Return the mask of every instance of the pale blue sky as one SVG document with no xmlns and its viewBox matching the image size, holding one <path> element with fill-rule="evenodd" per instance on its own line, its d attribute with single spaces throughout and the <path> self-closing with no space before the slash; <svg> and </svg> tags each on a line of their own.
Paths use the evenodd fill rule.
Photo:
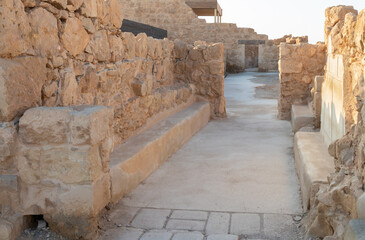
<svg viewBox="0 0 365 240">
<path fill-rule="evenodd" d="M 254 28 L 259 34 L 268 34 L 270 39 L 279 38 L 286 34 L 292 34 L 296 36 L 308 35 L 311 43 L 319 41 L 324 41 L 323 28 L 324 30 L 324 12 L 327 7 L 339 5 L 353 5 L 359 12 L 365 8 L 365 0 L 283 0 L 218 0 L 223 10 L 223 15 L 222 22 L 236 23 L 240 27 L 247 27 Z M 212 18 L 208 18 L 208 22 L 212 22 Z"/>
</svg>

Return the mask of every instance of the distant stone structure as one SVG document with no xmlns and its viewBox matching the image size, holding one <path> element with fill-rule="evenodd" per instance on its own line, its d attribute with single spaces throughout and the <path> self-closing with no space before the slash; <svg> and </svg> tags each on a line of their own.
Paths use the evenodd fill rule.
<svg viewBox="0 0 365 240">
<path fill-rule="evenodd" d="M 260 68 L 259 61 L 259 54 L 263 56 L 270 57 L 272 62 L 278 61 L 278 52 L 276 48 L 262 48 L 263 52 L 259 52 L 259 44 L 266 44 L 269 40 L 267 35 L 257 34 L 252 28 L 238 28 L 236 24 L 220 23 L 208 23 L 203 19 L 199 19 L 197 15 L 210 15 L 203 12 L 212 12 L 216 11 L 218 15 L 222 14 L 222 10 L 216 0 L 178 0 L 161 0 L 157 1 L 141 0 L 120 0 L 125 10 L 123 14 L 125 18 L 165 29 L 168 31 L 168 37 L 173 40 L 180 39 L 188 43 L 192 44 L 196 41 L 201 40 L 211 43 L 220 42 L 224 43 L 226 68 L 227 72 L 238 72 L 243 71 L 247 68 Z M 277 70 L 276 64 L 267 64 L 260 61 L 263 70 Z M 250 44 L 243 44 L 238 42 L 241 40 L 252 41 Z M 202 6 L 208 6 L 204 11 Z M 273 54 L 266 53 L 272 50 Z"/>
</svg>

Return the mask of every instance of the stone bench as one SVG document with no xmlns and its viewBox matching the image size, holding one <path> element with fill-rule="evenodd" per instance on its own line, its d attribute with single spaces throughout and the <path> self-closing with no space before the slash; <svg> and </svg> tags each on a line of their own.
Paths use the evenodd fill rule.
<svg viewBox="0 0 365 240">
<path fill-rule="evenodd" d="M 126 194 L 130 192 L 135 188 L 162 164 L 197 132 L 207 124 L 210 118 L 210 107 L 208 102 L 196 102 L 185 109 L 165 119 L 141 133 L 131 138 L 126 142 L 116 147 L 110 157 L 112 202 L 116 203 Z"/>
<path fill-rule="evenodd" d="M 292 131 L 295 133 L 301 129 L 303 127 L 313 126 L 314 121 L 313 114 L 311 110 L 308 105 L 292 105 L 291 117 Z"/>
<path fill-rule="evenodd" d="M 328 184 L 327 176 L 335 171 L 334 164 L 332 157 L 329 155 L 327 146 L 324 143 L 320 134 L 316 132 L 298 132 L 295 134 L 294 147 L 295 159 L 295 163 L 300 183 L 304 210 L 308 210 L 310 205 L 310 200 L 313 194 L 315 194 L 319 184 Z"/>
</svg>

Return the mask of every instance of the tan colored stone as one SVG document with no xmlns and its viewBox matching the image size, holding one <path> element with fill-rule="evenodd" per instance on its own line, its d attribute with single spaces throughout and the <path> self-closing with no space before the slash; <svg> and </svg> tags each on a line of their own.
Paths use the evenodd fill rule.
<svg viewBox="0 0 365 240">
<path fill-rule="evenodd" d="M 58 54 L 60 50 L 60 47 L 58 35 L 58 28 L 57 21 L 53 14 L 42 8 L 36 8 L 29 13 L 29 19 L 31 30 L 30 37 L 33 48 L 36 53 L 43 57 L 50 57 Z"/>
<path fill-rule="evenodd" d="M 20 118 L 19 127 L 20 127 L 19 132 L 20 137 L 25 144 L 33 144 L 37 145 L 52 144 L 66 144 L 68 139 L 67 134 L 68 115 L 71 110 L 67 108 L 63 108 L 55 109 L 51 111 L 47 108 L 42 107 L 40 108 L 33 108 L 26 111 L 21 119 Z"/>
<path fill-rule="evenodd" d="M 89 44 L 90 49 L 90 53 L 92 53 L 94 57 L 97 61 L 101 61 L 101 62 L 110 60 L 111 56 L 108 39 L 108 35 L 106 30 L 100 30 L 93 35 L 92 39 Z"/>
<path fill-rule="evenodd" d="M 18 56 L 27 52 L 30 46 L 29 41 L 29 37 L 30 29 L 29 22 L 22 3 L 21 0 L 14 0 L 10 1 L 0 1 L 0 15 L 2 16 L 0 20 L 0 57 L 14 57 Z"/>
<path fill-rule="evenodd" d="M 79 88 L 78 86 L 73 68 L 65 68 L 67 69 L 63 69 L 60 73 L 61 77 L 60 84 L 60 90 L 59 94 L 60 104 L 63 106 L 67 106 L 76 104 L 77 100 L 79 97 Z"/>
<path fill-rule="evenodd" d="M 84 1 L 85 0 L 68 0 L 68 3 L 72 5 L 74 8 L 74 10 L 78 10 L 82 5 Z"/>
<path fill-rule="evenodd" d="M 67 0 L 41 0 L 47 2 L 48 2 L 54 6 L 55 7 L 59 9 L 66 9 L 67 5 Z"/>
<path fill-rule="evenodd" d="M 12 60 L 0 59 L 0 102 L 0 121 L 11 121 L 17 116 L 21 115 L 24 111 L 30 107 L 37 106 L 41 100 L 41 90 L 46 78 L 46 63 L 45 59 L 33 57 L 23 57 Z"/>
<path fill-rule="evenodd" d="M 136 42 L 135 53 L 136 57 L 146 58 L 147 56 L 147 50 L 148 42 L 147 35 L 145 33 L 141 33 L 136 36 Z"/>
<path fill-rule="evenodd" d="M 111 54 L 111 58 L 113 62 L 120 61 L 124 59 L 124 48 L 123 41 L 120 37 L 113 35 L 111 35 L 108 37 Z"/>
<path fill-rule="evenodd" d="M 89 36 L 84 28 L 82 23 L 79 19 L 75 18 L 69 18 L 66 22 L 64 32 L 61 37 L 61 39 L 62 43 L 66 50 L 67 50 L 74 56 L 75 56 L 82 53 L 86 47 L 89 42 Z"/>
<path fill-rule="evenodd" d="M 98 17 L 98 11 L 97 0 L 89 0 L 87 1 L 83 1 L 83 5 L 81 7 L 81 13 L 87 17 L 91 17 L 93 18 Z"/>
<path fill-rule="evenodd" d="M 109 8 L 110 21 L 116 28 L 120 28 L 122 25 L 123 18 L 122 15 L 122 9 L 123 9 L 120 1 L 118 0 L 109 0 L 108 6 Z"/>
<path fill-rule="evenodd" d="M 132 83 L 132 88 L 135 94 L 135 95 L 140 96 L 142 97 L 147 95 L 147 87 L 145 82 L 140 80 L 137 80 Z"/>
<path fill-rule="evenodd" d="M 107 131 L 109 131 L 109 126 L 111 126 L 113 122 L 113 113 L 112 109 L 98 106 L 91 109 L 80 110 L 72 112 L 72 120 L 70 124 L 71 138 L 71 143 L 75 145 L 80 145 L 87 144 L 94 145 L 102 141 L 111 134 Z"/>
<path fill-rule="evenodd" d="M 92 34 L 96 32 L 95 26 L 94 25 L 91 19 L 89 18 L 82 18 L 82 22 L 83 26 L 88 33 Z"/>
<path fill-rule="evenodd" d="M 136 55 L 136 39 L 134 35 L 132 33 L 128 32 L 123 32 L 122 35 L 123 45 L 124 43 L 125 55 L 126 59 L 134 59 Z"/>
<path fill-rule="evenodd" d="M 297 63 L 294 62 L 290 60 L 280 60 L 279 63 L 279 68 L 281 73 L 301 73 L 303 69 L 303 64 L 301 62 Z"/>
<path fill-rule="evenodd" d="M 16 131 L 15 127 L 13 123 L 9 123 L 11 124 L 0 124 L 0 174 L 3 173 L 13 173 L 16 169 L 15 162 L 13 158 L 15 156 L 16 150 L 15 142 L 16 140 Z"/>
</svg>

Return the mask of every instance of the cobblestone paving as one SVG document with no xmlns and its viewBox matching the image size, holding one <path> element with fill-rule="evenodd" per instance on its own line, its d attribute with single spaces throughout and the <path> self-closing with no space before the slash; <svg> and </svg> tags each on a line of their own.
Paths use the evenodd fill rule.
<svg viewBox="0 0 365 240">
<path fill-rule="evenodd" d="M 103 228 L 109 229 L 103 235 L 101 239 L 106 240 L 209 240 L 224 240 L 263 239 L 281 239 L 288 240 L 303 239 L 302 229 L 300 225 L 301 216 L 296 215 L 249 213 L 215 212 L 165 209 L 143 208 L 136 208 L 124 206 L 120 204 L 115 210 L 104 216 L 103 224 Z"/>
</svg>

